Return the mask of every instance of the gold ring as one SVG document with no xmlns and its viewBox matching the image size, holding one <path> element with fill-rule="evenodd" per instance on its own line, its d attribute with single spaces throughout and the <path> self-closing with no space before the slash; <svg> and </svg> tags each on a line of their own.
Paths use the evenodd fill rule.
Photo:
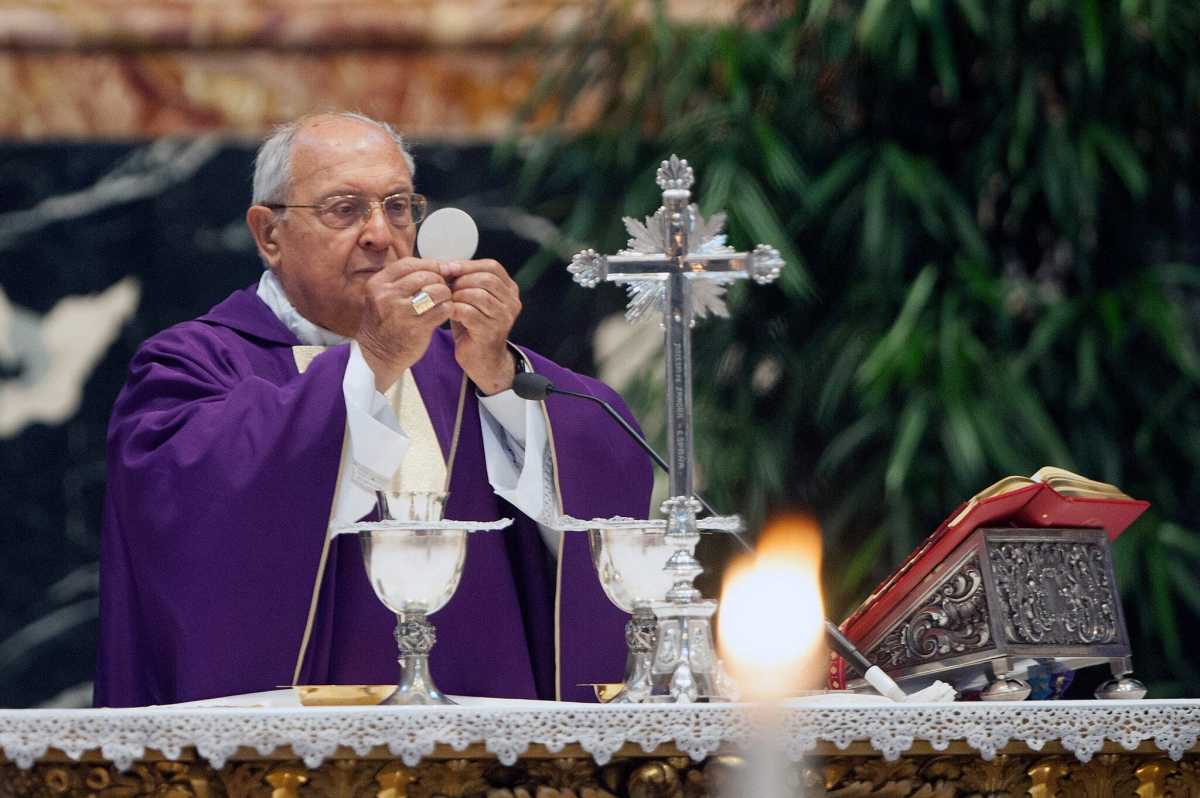
<svg viewBox="0 0 1200 798">
<path fill-rule="evenodd" d="M 422 289 L 409 300 L 417 316 L 422 315 L 435 307 L 437 303 Z"/>
</svg>

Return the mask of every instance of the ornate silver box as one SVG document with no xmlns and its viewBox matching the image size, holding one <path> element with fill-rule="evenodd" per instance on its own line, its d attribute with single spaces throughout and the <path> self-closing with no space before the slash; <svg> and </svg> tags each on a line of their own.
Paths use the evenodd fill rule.
<svg viewBox="0 0 1200 798">
<path fill-rule="evenodd" d="M 982 698 L 994 700 L 1023 699 L 1030 693 L 1022 678 L 1031 664 L 1041 663 L 1069 670 L 1108 662 L 1115 678 L 1097 693 L 1102 697 L 1134 697 L 1141 685 L 1127 676 L 1131 673 L 1130 646 L 1114 574 L 1108 537 L 1103 529 L 1053 528 L 978 528 L 937 566 L 908 597 L 903 598 L 860 645 L 866 656 L 911 691 L 938 677 L 962 691 L 980 689 Z M 852 689 L 866 686 L 860 678 L 846 685 Z"/>
</svg>

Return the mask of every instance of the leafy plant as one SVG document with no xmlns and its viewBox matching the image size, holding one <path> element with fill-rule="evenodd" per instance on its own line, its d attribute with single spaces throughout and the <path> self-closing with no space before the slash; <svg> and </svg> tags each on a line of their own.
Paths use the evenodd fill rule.
<svg viewBox="0 0 1200 798">
<path fill-rule="evenodd" d="M 625 243 L 619 217 L 645 215 L 659 204 L 652 172 L 673 151 L 696 166 L 701 210 L 728 209 L 732 244 L 772 243 L 789 264 L 778 287 L 737 286 L 731 293 L 733 319 L 704 323 L 696 330 L 698 457 L 710 501 L 748 516 L 754 525 L 782 506 L 810 507 L 824 524 L 829 612 L 846 612 L 958 503 L 1001 476 L 1055 464 L 1117 485 L 1155 507 L 1116 544 L 1138 671 L 1163 695 L 1200 684 L 1200 674 L 1185 654 L 1185 630 L 1200 617 L 1200 285 L 1197 206 L 1200 87 L 1200 7 L 1182 0 L 868 0 L 745 4 L 735 25 L 699 26 L 671 22 L 662 4 L 642 5 L 604 4 L 589 25 L 543 57 L 548 71 L 529 108 L 556 107 L 559 122 L 527 144 L 522 185 L 527 205 L 559 223 L 562 239 L 612 251 Z M 549 250 L 524 267 L 522 280 L 563 279 L 544 269 L 563 255 Z"/>
</svg>

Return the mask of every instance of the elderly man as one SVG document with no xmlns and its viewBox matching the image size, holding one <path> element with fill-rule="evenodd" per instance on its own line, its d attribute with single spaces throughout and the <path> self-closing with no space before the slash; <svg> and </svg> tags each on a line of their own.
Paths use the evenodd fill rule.
<svg viewBox="0 0 1200 798">
<path fill-rule="evenodd" d="M 396 679 L 395 619 L 373 595 L 353 536 L 326 541 L 329 526 L 365 517 L 375 506 L 375 490 L 389 484 L 411 442 L 384 393 L 395 384 L 415 386 L 450 474 L 446 518 L 484 521 L 516 514 L 513 528 L 471 536 L 460 589 L 435 619 L 439 640 L 430 664 L 441 689 L 458 694 L 587 700 L 587 682 L 616 680 L 622 671 L 622 616 L 604 598 L 581 533 L 554 534 L 535 524 L 564 512 L 579 517 L 646 514 L 650 482 L 649 461 L 589 404 L 554 398 L 544 406 L 519 400 L 509 389 L 517 369 L 542 372 L 557 384 L 620 403 L 613 391 L 507 342 L 521 307 L 517 286 L 496 261 L 440 262 L 413 257 L 416 226 L 424 216 L 425 199 L 414 192 L 412 159 L 388 125 L 352 113 L 308 117 L 278 129 L 259 149 L 248 223 L 267 268 L 257 286 L 238 291 L 203 316 L 155 335 L 138 350 L 110 422 L 108 488 L 102 546 L 101 631 L 95 701 L 100 706 L 166 703 L 304 683 L 385 683 Z"/>
</svg>

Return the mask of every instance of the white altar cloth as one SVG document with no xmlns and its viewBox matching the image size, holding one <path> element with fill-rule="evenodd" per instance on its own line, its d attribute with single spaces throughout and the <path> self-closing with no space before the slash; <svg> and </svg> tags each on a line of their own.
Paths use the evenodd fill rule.
<svg viewBox="0 0 1200 798">
<path fill-rule="evenodd" d="M 312 769 L 344 745 L 362 757 L 379 745 L 412 766 L 442 743 L 460 751 L 479 741 L 504 764 L 511 764 L 534 743 L 555 751 L 576 743 L 602 765 L 625 744 L 634 742 L 647 751 L 671 743 L 698 761 L 727 745 L 747 747 L 766 734 L 797 761 L 823 740 L 841 749 L 862 740 L 891 760 L 922 740 L 938 750 L 961 740 L 989 760 L 1009 742 L 1022 742 L 1035 750 L 1054 740 L 1085 763 L 1109 740 L 1131 750 L 1147 740 L 1176 760 L 1200 738 L 1200 700 L 1072 701 L 1012 703 L 896 704 L 864 696 L 843 695 L 834 700 L 801 700 L 767 710 L 742 704 L 672 705 L 604 705 L 474 699 L 458 707 L 169 706 L 128 709 L 62 710 L 0 710 L 0 753 L 26 769 L 53 747 L 76 759 L 92 749 L 124 770 L 151 748 L 173 760 L 188 746 L 218 769 L 241 747 L 253 748 L 264 756 L 287 744 Z"/>
</svg>

